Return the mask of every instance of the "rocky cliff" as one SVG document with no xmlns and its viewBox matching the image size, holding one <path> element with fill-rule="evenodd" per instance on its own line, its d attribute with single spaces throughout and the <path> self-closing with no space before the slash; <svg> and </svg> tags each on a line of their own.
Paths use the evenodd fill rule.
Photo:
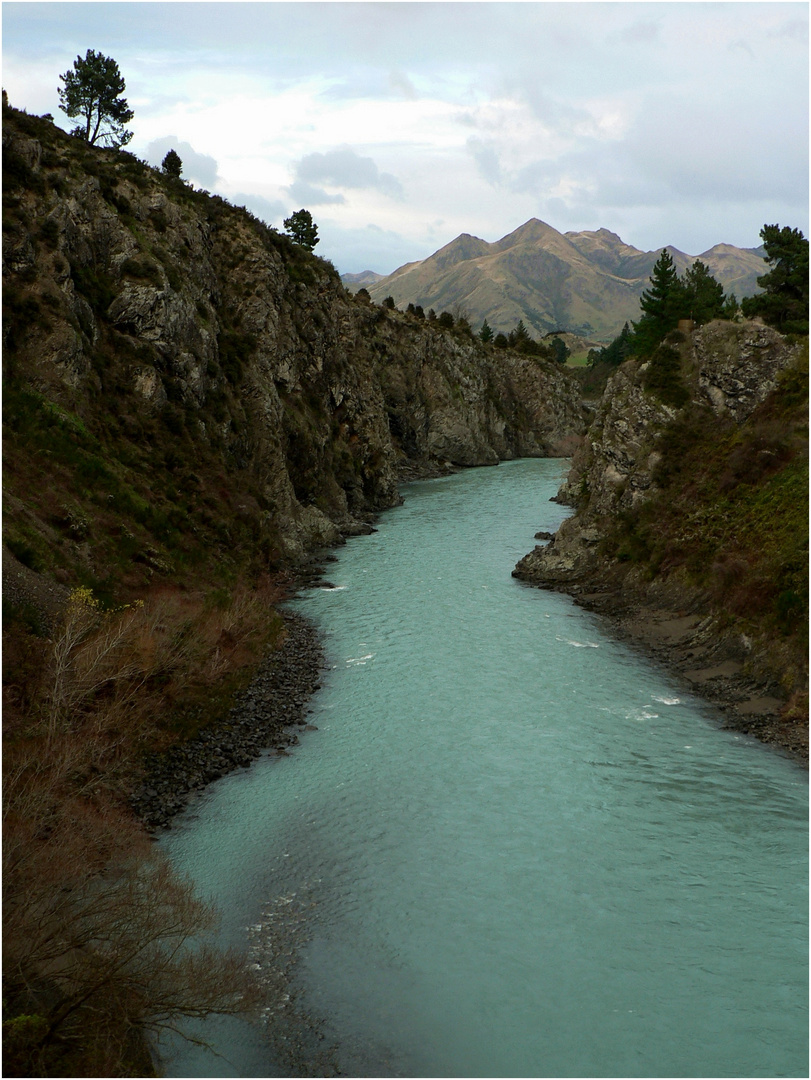
<svg viewBox="0 0 811 1080">
<path fill-rule="evenodd" d="M 332 266 L 227 202 L 158 173 L 127 153 L 91 148 L 45 121 L 7 108 L 4 113 L 4 338 L 7 382 L 6 539 L 27 564 L 68 574 L 71 554 L 98 581 L 124 551 L 153 574 L 210 556 L 212 545 L 226 563 L 248 546 L 271 566 L 302 558 L 313 547 L 363 529 L 371 514 L 398 501 L 397 477 L 444 467 L 490 464 L 512 456 L 569 454 L 585 429 L 576 383 L 554 363 L 486 348 L 469 334 L 449 332 L 350 295 Z"/>
<path fill-rule="evenodd" d="M 716 322 L 695 330 L 671 335 L 646 364 L 630 359 L 613 375 L 558 499 L 577 508 L 549 544 L 540 545 L 517 564 L 515 575 L 532 584 L 568 591 L 588 606 L 618 617 L 627 632 L 676 667 L 703 695 L 730 706 L 743 727 L 807 754 L 807 729 L 794 723 L 804 710 L 796 704 L 807 690 L 807 342 L 792 342 L 758 322 Z"/>
</svg>

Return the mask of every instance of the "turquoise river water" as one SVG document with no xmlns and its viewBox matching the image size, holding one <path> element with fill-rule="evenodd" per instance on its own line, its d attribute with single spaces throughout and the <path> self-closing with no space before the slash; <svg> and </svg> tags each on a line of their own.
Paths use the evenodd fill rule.
<svg viewBox="0 0 811 1080">
<path fill-rule="evenodd" d="M 203 1032 L 219 1055 L 183 1044 L 164 1048 L 169 1076 L 664 1077 L 808 1076 L 807 776 L 795 763 L 743 736 L 721 729 L 715 713 L 649 660 L 611 637 L 610 627 L 563 596 L 527 587 L 509 576 L 539 529 L 554 530 L 567 511 L 551 502 L 567 463 L 527 459 L 408 485 L 404 505 L 381 516 L 376 534 L 348 541 L 327 575 L 336 588 L 311 589 L 294 602 L 323 632 L 329 669 L 313 702 L 313 725 L 288 758 L 264 757 L 217 783 L 177 822 L 163 844 L 173 860 L 223 912 L 223 940 L 254 945 L 253 960 L 269 980 L 267 1028 L 233 1020 L 210 1023 Z"/>
</svg>

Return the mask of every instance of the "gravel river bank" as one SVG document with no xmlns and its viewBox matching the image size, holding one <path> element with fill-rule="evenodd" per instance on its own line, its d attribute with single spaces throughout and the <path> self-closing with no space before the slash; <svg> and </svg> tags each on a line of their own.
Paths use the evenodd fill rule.
<svg viewBox="0 0 811 1080">
<path fill-rule="evenodd" d="M 190 801 L 209 784 L 236 769 L 249 766 L 261 754 L 282 755 L 299 742 L 299 732 L 307 727 L 308 702 L 319 686 L 324 660 L 323 649 L 315 627 L 300 615 L 284 611 L 285 635 L 282 645 L 263 661 L 250 685 L 236 700 L 225 723 L 204 729 L 194 738 L 148 760 L 145 780 L 131 798 L 131 807 L 149 829 L 167 828 L 172 817 L 187 807 Z"/>
</svg>

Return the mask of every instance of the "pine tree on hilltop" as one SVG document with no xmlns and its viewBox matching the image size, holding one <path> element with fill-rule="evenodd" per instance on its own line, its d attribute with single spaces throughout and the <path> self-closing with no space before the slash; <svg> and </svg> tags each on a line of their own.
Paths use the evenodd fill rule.
<svg viewBox="0 0 811 1080">
<path fill-rule="evenodd" d="M 319 242 L 317 225 L 313 222 L 312 215 L 305 209 L 301 209 L 283 221 L 285 229 L 292 240 L 311 252 Z"/>
<path fill-rule="evenodd" d="M 800 230 L 776 225 L 765 225 L 760 233 L 766 252 L 765 260 L 771 267 L 770 271 L 756 280 L 765 292 L 743 300 L 742 309 L 746 316 L 760 316 L 770 325 L 785 333 L 809 333 L 809 243 Z"/>
<path fill-rule="evenodd" d="M 518 323 L 508 336 L 508 340 L 510 347 L 521 350 L 521 348 L 527 345 L 531 340 L 530 336 L 522 319 L 519 319 Z"/>
<path fill-rule="evenodd" d="M 174 149 L 170 149 L 164 158 L 161 167 L 163 172 L 168 175 L 180 179 L 182 171 L 182 160 Z"/>
<path fill-rule="evenodd" d="M 484 320 L 478 336 L 483 343 L 488 343 L 492 341 L 494 336 L 492 329 L 489 325 L 486 318 Z"/>
<path fill-rule="evenodd" d="M 125 89 L 125 81 L 121 75 L 116 61 L 92 50 L 88 50 L 84 59 L 77 57 L 72 70 L 60 76 L 65 86 L 58 90 L 61 110 L 70 118 L 82 117 L 84 122 L 73 129 L 72 134 L 79 136 L 92 145 L 98 142 L 113 148 L 121 147 L 130 141 L 133 133 L 124 127 L 135 115 L 121 95 Z"/>
<path fill-rule="evenodd" d="M 697 259 L 691 267 L 687 269 L 681 279 L 683 294 L 682 317 L 690 318 L 697 326 L 723 316 L 727 302 L 722 286 L 712 275 L 707 266 Z"/>
</svg>

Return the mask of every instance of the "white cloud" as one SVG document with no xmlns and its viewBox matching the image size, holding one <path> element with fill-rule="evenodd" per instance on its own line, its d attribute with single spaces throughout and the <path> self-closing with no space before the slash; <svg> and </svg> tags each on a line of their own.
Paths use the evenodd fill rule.
<svg viewBox="0 0 811 1080">
<path fill-rule="evenodd" d="M 808 228 L 808 24 L 805 6 L 794 3 L 318 3 L 10 3 L 3 4 L 4 84 L 14 105 L 58 117 L 57 78 L 90 46 L 115 57 L 127 82 L 126 95 L 135 111 L 132 151 L 144 155 L 171 136 L 188 177 L 277 221 L 308 202 L 317 210 L 324 252 L 343 269 L 376 269 L 391 269 L 404 259 L 425 256 L 463 231 L 494 241 L 535 214 L 559 228 L 611 228 L 629 242 L 648 249 L 669 243 L 688 252 L 705 250 L 718 240 L 754 245 L 765 220 Z"/>
<path fill-rule="evenodd" d="M 331 194 L 324 190 L 304 181 L 296 180 L 287 190 L 294 201 L 312 205 L 322 205 L 329 204 L 338 205 L 347 203 L 344 195 L 340 193 Z"/>
<path fill-rule="evenodd" d="M 235 206 L 244 206 L 268 225 L 281 226 L 283 217 L 289 216 L 289 207 L 279 200 L 271 200 L 255 193 L 234 192 L 229 194 L 229 199 Z"/>
<path fill-rule="evenodd" d="M 182 175 L 185 180 L 192 181 L 205 188 L 212 188 L 217 184 L 218 178 L 217 161 L 211 156 L 197 153 L 190 144 L 174 135 L 170 135 L 152 141 L 146 148 L 145 160 L 154 167 L 160 167 L 166 154 L 173 148 L 182 160 Z"/>
<path fill-rule="evenodd" d="M 323 153 L 316 152 L 305 156 L 296 165 L 296 184 L 318 182 L 345 189 L 375 189 L 392 198 L 403 199 L 403 189 L 397 178 L 388 173 L 381 173 L 372 157 L 360 156 L 348 145 Z"/>
</svg>

